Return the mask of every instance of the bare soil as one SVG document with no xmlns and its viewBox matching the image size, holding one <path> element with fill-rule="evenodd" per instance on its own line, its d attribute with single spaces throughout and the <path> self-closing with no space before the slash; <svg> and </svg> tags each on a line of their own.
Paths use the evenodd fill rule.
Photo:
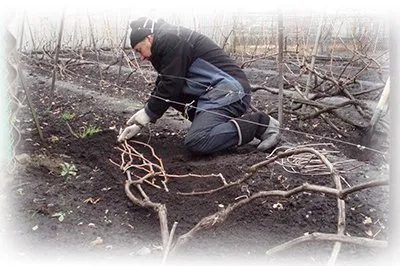
<svg viewBox="0 0 400 266">
<path fill-rule="evenodd" d="M 2 189 L 7 204 L 3 216 L 6 222 L 3 231 L 9 237 L 10 255 L 20 261 L 68 262 L 76 259 L 80 262 L 105 263 L 117 260 L 160 264 L 162 259 L 160 226 L 157 214 L 152 210 L 135 205 L 128 198 L 124 190 L 125 174 L 109 160 L 121 162 L 120 144 L 116 142 L 118 131 L 129 117 L 144 103 L 151 91 L 155 75 L 148 63 L 144 62 L 141 69 L 132 72 L 124 63 L 119 86 L 114 85 L 118 78 L 118 54 L 110 51 L 99 51 L 101 66 L 93 53 L 85 53 L 75 64 L 70 63 L 59 73 L 54 99 L 49 99 L 52 67 L 45 58 L 27 56 L 21 61 L 26 85 L 30 89 L 33 105 L 37 111 L 44 138 L 40 140 L 20 84 L 18 98 L 25 99 L 17 117 L 21 137 L 16 148 L 17 161 L 12 177 Z M 303 192 L 286 198 L 274 196 L 256 200 L 232 212 L 223 223 L 200 231 L 182 247 L 171 254 L 170 261 L 190 263 L 271 263 L 317 265 L 326 263 L 329 258 L 334 242 L 312 240 L 271 256 L 264 255 L 267 250 L 302 235 L 315 232 L 337 233 L 337 198 L 323 193 Z M 169 228 L 177 221 L 175 239 L 190 230 L 204 217 L 259 191 L 276 190 L 288 190 L 305 183 L 335 187 L 329 173 L 305 175 L 293 172 L 276 162 L 264 167 L 244 183 L 211 194 L 186 196 L 179 193 L 208 190 L 222 186 L 219 178 L 188 177 L 168 180 L 168 191 L 148 185 L 143 186 L 151 201 L 167 204 Z M 282 134 L 285 141 L 295 146 L 308 144 L 321 151 L 335 151 L 328 158 L 337 166 L 344 180 L 343 187 L 351 186 L 375 179 L 388 178 L 388 157 L 389 136 L 378 132 L 370 146 L 381 153 L 359 148 L 364 132 L 330 114 L 326 114 L 348 136 L 341 136 L 319 117 L 306 120 L 302 129 L 296 116 L 285 111 Z M 182 116 L 172 109 L 149 130 L 145 128 L 137 140 L 148 143 L 162 160 L 167 174 L 222 174 L 229 183 L 245 176 L 251 166 L 265 160 L 269 154 L 257 151 L 253 145 L 249 144 L 209 156 L 194 156 L 182 146 L 186 131 L 190 125 Z M 352 193 L 346 197 L 346 235 L 364 237 L 379 240 L 388 240 L 390 229 L 389 190 L 388 186 L 379 186 Z M 339 265 L 359 263 L 370 265 L 381 262 L 386 249 L 364 247 L 352 244 L 343 244 L 338 260 Z M 262 59 L 245 68 L 251 83 L 276 88 L 276 68 L 274 59 Z M 252 105 L 277 117 L 277 95 L 263 89 L 253 92 Z M 90 125 L 97 126 L 102 130 L 83 139 L 74 136 Z M 67 162 L 77 167 L 76 175 L 61 176 L 61 164 Z M 381 84 L 373 71 L 359 78 L 374 84 Z M 362 96 L 366 101 L 377 102 L 380 90 Z M 128 142 L 147 157 L 151 158 L 150 150 L 143 146 Z M 68 59 L 79 57 L 65 51 L 61 56 L 65 65 Z M 355 144 L 353 145 L 334 141 L 335 139 Z M 74 117 L 62 118 L 68 112 Z M 353 111 L 342 109 L 351 116 Z"/>
</svg>

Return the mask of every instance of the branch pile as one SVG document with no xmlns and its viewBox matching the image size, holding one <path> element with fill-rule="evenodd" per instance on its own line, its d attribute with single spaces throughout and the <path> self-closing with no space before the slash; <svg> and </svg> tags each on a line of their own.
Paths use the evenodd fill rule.
<svg viewBox="0 0 400 266">
<path fill-rule="evenodd" d="M 349 161 L 333 162 L 327 159 L 327 155 L 335 152 L 324 150 L 320 151 L 311 147 L 303 146 L 292 148 L 279 147 L 265 160 L 251 166 L 246 174 L 241 178 L 233 182 L 227 182 L 222 174 L 198 175 L 193 174 L 179 175 L 170 174 L 166 172 L 161 158 L 157 156 L 154 150 L 150 145 L 136 141 L 131 141 L 135 144 L 150 149 L 152 159 L 147 158 L 140 152 L 126 141 L 121 147 L 116 148 L 121 151 L 121 162 L 117 163 L 111 160 L 110 161 L 121 169 L 126 176 L 125 191 L 129 199 L 136 205 L 154 210 L 158 215 L 160 222 L 161 232 L 164 254 L 164 262 L 170 252 L 176 251 L 194 237 L 199 231 L 209 229 L 223 223 L 233 211 L 261 198 L 279 197 L 287 198 L 303 192 L 322 193 L 336 198 L 338 211 L 337 220 L 337 234 L 331 234 L 316 232 L 299 237 L 268 250 L 265 254 L 270 255 L 307 241 L 330 241 L 334 244 L 328 265 L 334 264 L 341 249 L 341 243 L 351 243 L 371 247 L 387 247 L 387 241 L 370 239 L 370 238 L 348 236 L 344 234 L 346 223 L 345 198 L 350 194 L 365 189 L 389 184 L 388 179 L 377 179 L 346 188 L 342 188 L 342 181 L 346 179 L 341 175 L 346 172 Z M 300 174 L 329 175 L 335 185 L 331 187 L 305 183 L 299 186 L 285 190 L 275 190 L 259 191 L 236 201 L 208 216 L 204 217 L 190 230 L 173 241 L 173 236 L 177 223 L 175 222 L 170 233 L 168 228 L 167 213 L 167 206 L 163 203 L 155 203 L 149 198 L 144 189 L 144 185 L 163 190 L 168 193 L 174 193 L 169 190 L 167 185 L 169 180 L 173 178 L 194 177 L 209 177 L 221 179 L 222 185 L 213 189 L 205 191 L 178 194 L 189 196 L 202 194 L 219 193 L 228 187 L 237 186 L 250 178 L 261 169 L 274 163 L 281 166 L 287 171 Z M 132 174 L 132 169 L 143 174 Z M 138 196 L 131 190 L 136 189 Z"/>
</svg>

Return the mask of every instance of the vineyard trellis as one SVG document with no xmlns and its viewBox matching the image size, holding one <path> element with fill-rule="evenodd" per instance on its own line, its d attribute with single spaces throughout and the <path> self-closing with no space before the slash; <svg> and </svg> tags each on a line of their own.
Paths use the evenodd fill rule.
<svg viewBox="0 0 400 266">
<path fill-rule="evenodd" d="M 356 77 L 373 68 L 384 86 L 387 77 L 379 62 L 388 57 L 387 27 L 381 17 L 374 18 L 372 22 L 370 17 L 336 15 L 324 17 L 313 14 L 307 17 L 285 15 L 284 34 L 283 52 L 287 59 L 283 59 L 284 64 L 294 64 L 288 60 L 294 57 L 298 62 L 299 73 L 289 81 L 285 78 L 290 74 L 295 75 L 290 68 L 286 67 L 291 73 L 282 74 L 285 81 L 295 88 L 302 91 L 301 96 L 307 100 L 314 100 L 320 94 L 326 94 L 330 96 L 344 92 L 349 99 L 354 101 L 355 99 L 346 87 L 359 84 Z M 61 24 L 57 35 L 57 23 L 46 23 L 50 30 L 43 30 L 43 22 L 47 22 L 52 18 L 35 18 L 42 31 L 33 33 L 31 24 L 32 19 L 24 11 L 20 28 L 19 52 L 38 53 L 49 56 L 58 62 L 58 50 L 72 50 L 81 53 L 85 50 L 95 50 L 100 75 L 102 71 L 99 54 L 103 50 L 121 51 L 120 66 L 123 62 L 122 55 L 127 45 L 125 22 L 112 29 L 110 19 L 106 16 L 87 14 L 75 17 L 69 16 L 60 20 Z M 247 16 L 227 13 L 222 16 L 215 16 L 213 20 L 214 25 L 210 25 L 206 17 L 197 17 L 193 21 L 195 27 L 201 32 L 211 36 L 224 47 L 242 57 L 251 57 L 243 64 L 241 68 L 248 67 L 257 60 L 274 57 L 278 47 L 278 34 L 274 34 L 278 27 L 278 20 L 274 14 L 251 14 Z M 331 63 L 327 68 L 319 69 L 314 67 L 316 59 L 325 60 Z M 342 60 L 350 60 L 338 74 L 334 68 L 333 64 Z M 319 115 L 339 133 L 345 135 L 321 111 Z M 53 81 L 54 86 L 56 70 L 66 68 L 64 66 L 50 62 L 54 66 Z M 124 19 L 129 20 L 129 16 L 115 18 L 116 25 Z M 177 15 L 169 14 L 169 20 L 182 23 L 181 19 L 172 19 Z M 306 84 L 299 82 L 305 72 L 307 75 Z M 319 55 L 317 50 L 328 51 L 328 55 Z M 351 57 L 347 58 L 340 55 L 344 52 L 349 52 Z M 302 103 L 301 113 L 306 113 L 306 105 Z M 58 43 L 52 42 L 58 34 Z M 353 73 L 359 65 L 363 65 L 357 72 Z M 64 31 L 62 25 L 64 21 L 67 25 Z M 362 112 L 362 107 L 356 105 L 357 109 Z M 310 91 L 314 92 L 313 97 L 308 95 Z M 121 77 L 119 73 L 117 82 L 117 86 Z M 314 45 L 309 44 L 314 37 Z M 113 41 L 115 35 L 119 41 Z M 75 21 L 74 26 L 67 26 Z M 311 55 L 308 49 L 313 49 Z M 55 50 L 55 56 L 50 52 Z M 310 87 L 313 79 L 314 86 Z M 220 30 L 220 35 L 215 34 Z M 61 42 L 62 35 L 65 39 Z M 295 47 L 294 52 L 290 47 Z M 87 22 L 85 27 L 85 17 Z"/>
</svg>

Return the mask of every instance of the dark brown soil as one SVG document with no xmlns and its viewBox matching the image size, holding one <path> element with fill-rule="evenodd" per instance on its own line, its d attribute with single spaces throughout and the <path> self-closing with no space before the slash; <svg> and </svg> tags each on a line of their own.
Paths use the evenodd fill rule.
<svg viewBox="0 0 400 266">
<path fill-rule="evenodd" d="M 4 188 L 6 207 L 4 214 L 6 232 L 9 240 L 10 256 L 22 261 L 68 262 L 76 259 L 80 262 L 100 263 L 120 259 L 128 263 L 141 261 L 158 265 L 162 259 L 160 227 L 158 217 L 154 211 L 133 204 L 124 193 L 125 174 L 109 160 L 120 162 L 121 156 L 116 140 L 118 131 L 140 103 L 144 103 L 152 87 L 144 81 L 140 71 L 135 71 L 121 87 L 113 85 L 117 80 L 118 64 L 106 69 L 119 55 L 104 51 L 100 53 L 103 64 L 102 78 L 106 81 L 101 84 L 97 63 L 69 66 L 60 78 L 53 102 L 50 107 L 51 67 L 42 60 L 24 57 L 23 66 L 26 82 L 31 92 L 34 106 L 37 110 L 44 138 L 41 142 L 25 101 L 18 114 L 21 139 L 16 148 L 18 159 L 12 178 Z M 258 199 L 232 212 L 224 223 L 201 231 L 170 257 L 172 261 L 199 263 L 282 263 L 324 264 L 328 261 L 334 242 L 311 241 L 301 244 L 272 256 L 265 256 L 266 250 L 307 233 L 337 233 L 337 198 L 323 193 L 302 192 L 288 198 L 274 197 Z M 167 185 L 170 192 L 147 185 L 143 187 L 152 201 L 167 204 L 169 228 L 177 221 L 175 239 L 190 230 L 204 217 L 210 215 L 242 198 L 263 190 L 287 190 L 306 183 L 335 187 L 330 175 L 304 175 L 292 173 L 275 162 L 262 169 L 244 183 L 211 194 L 191 196 L 185 196 L 178 193 L 213 189 L 222 185 L 220 179 L 193 177 L 170 179 Z M 244 177 L 251 166 L 264 160 L 269 154 L 258 151 L 250 144 L 209 156 L 194 156 L 184 149 L 183 142 L 188 123 L 179 115 L 171 111 L 149 129 L 145 129 L 137 139 L 149 144 L 163 161 L 166 172 L 172 174 L 222 174 L 228 182 Z M 304 128 L 300 129 L 296 117 L 285 113 L 283 137 L 288 142 L 294 145 L 325 143 L 314 148 L 337 151 L 330 159 L 334 162 L 353 160 L 341 173 L 344 179 L 352 186 L 369 180 L 388 177 L 388 155 L 381 155 L 387 151 L 388 136 L 377 137 L 372 147 L 382 153 L 356 148 L 363 134 L 361 130 L 343 122 L 334 116 L 329 117 L 350 136 L 342 137 L 320 118 L 307 120 Z M 388 187 L 382 186 L 359 191 L 346 197 L 346 235 L 363 237 L 387 241 L 390 228 Z M 379 263 L 385 254 L 385 249 L 363 247 L 344 243 L 337 263 Z M 277 95 L 261 90 L 253 94 L 253 107 L 270 112 L 276 117 Z M 274 60 L 264 60 L 246 70 L 252 84 L 261 84 L 267 77 L 262 71 L 275 69 Z M 77 134 L 84 126 L 97 125 L 101 131 L 85 138 L 76 138 L 66 124 Z M 60 176 L 60 164 L 65 162 L 76 165 L 77 175 Z M 140 152 L 151 158 L 148 148 L 129 142 Z M 149 80 L 153 80 L 155 74 L 147 63 L 143 67 Z M 70 120 L 61 119 L 67 111 L 75 115 Z M 328 137 L 355 144 L 351 145 L 316 136 Z M 121 81 L 128 77 L 129 71 L 123 68 Z M 92 53 L 82 56 L 89 61 L 96 58 Z M 283 209 L 277 208 L 275 203 L 282 203 Z M 73 55 L 65 53 L 61 57 L 68 58 Z M 376 101 L 376 95 L 370 95 L 371 100 Z M 372 223 L 366 222 L 370 218 Z"/>
</svg>

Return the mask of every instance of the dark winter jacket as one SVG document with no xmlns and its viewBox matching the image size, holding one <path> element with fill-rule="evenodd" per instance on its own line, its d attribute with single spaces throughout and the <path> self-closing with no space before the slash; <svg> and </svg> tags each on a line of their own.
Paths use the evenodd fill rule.
<svg viewBox="0 0 400 266">
<path fill-rule="evenodd" d="M 152 93 L 154 97 L 150 97 L 145 107 L 146 112 L 151 118 L 154 121 L 161 117 L 167 109 L 171 106 L 181 111 L 184 109 L 182 105 L 176 105 L 173 101 L 185 104 L 190 102 L 194 106 L 198 107 L 197 111 L 204 109 L 213 109 L 228 105 L 234 102 L 241 100 L 245 95 L 250 93 L 250 86 L 247 78 L 244 73 L 227 54 L 208 37 L 186 28 L 174 26 L 163 21 L 158 23 L 154 35 L 154 39 L 151 50 L 152 55 L 149 59 L 159 75 L 156 81 L 156 86 Z"/>
</svg>

